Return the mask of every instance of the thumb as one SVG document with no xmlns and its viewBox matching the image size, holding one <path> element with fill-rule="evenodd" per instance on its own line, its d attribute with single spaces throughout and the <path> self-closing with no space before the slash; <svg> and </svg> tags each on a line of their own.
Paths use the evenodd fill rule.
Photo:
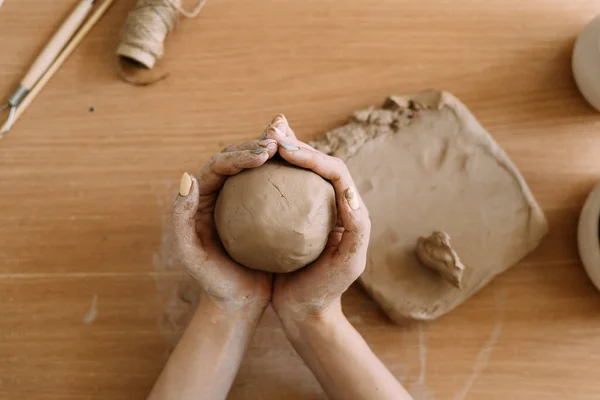
<svg viewBox="0 0 600 400">
<path fill-rule="evenodd" d="M 367 209 L 360 197 L 354 186 L 349 186 L 338 199 L 338 211 L 344 230 L 338 246 L 338 251 L 334 257 L 337 258 L 336 264 L 343 266 L 345 276 L 350 277 L 354 280 L 362 273 L 365 267 L 367 250 L 369 241 L 371 225 Z"/>
<path fill-rule="evenodd" d="M 198 248 L 199 241 L 196 229 L 195 217 L 198 211 L 199 203 L 198 183 L 196 178 L 186 172 L 182 175 L 179 193 L 173 205 L 172 218 L 173 233 L 177 248 L 184 257 L 192 250 Z"/>
</svg>

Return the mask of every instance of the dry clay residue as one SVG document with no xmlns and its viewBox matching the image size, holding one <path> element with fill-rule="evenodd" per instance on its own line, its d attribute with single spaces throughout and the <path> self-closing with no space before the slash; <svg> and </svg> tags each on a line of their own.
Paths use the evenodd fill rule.
<svg viewBox="0 0 600 400">
<path fill-rule="evenodd" d="M 345 161 L 352 157 L 365 143 L 371 140 L 399 132 L 417 118 L 420 110 L 438 107 L 442 93 L 434 91 L 420 93 L 410 98 L 392 96 L 387 99 L 381 108 L 372 106 L 366 109 L 354 112 L 349 123 L 326 133 L 308 144 L 327 155 L 334 155 Z"/>
<path fill-rule="evenodd" d="M 85 314 L 82 319 L 82 322 L 87 325 L 91 325 L 96 319 L 98 315 L 98 309 L 97 305 L 98 299 L 98 295 L 94 294 L 92 298 L 91 304 L 89 309 Z"/>
</svg>

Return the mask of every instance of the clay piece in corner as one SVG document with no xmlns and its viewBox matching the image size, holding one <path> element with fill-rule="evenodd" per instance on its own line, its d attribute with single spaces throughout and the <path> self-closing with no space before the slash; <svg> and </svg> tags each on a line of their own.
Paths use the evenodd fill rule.
<svg viewBox="0 0 600 400">
<path fill-rule="evenodd" d="M 498 275 L 511 267 L 538 246 L 547 231 L 547 223 L 542 211 L 518 169 L 463 103 L 447 92 L 427 91 L 411 95 L 390 97 L 380 106 L 373 106 L 354 113 L 346 124 L 316 139 L 312 144 L 317 150 L 344 160 L 370 213 L 372 228 L 366 268 L 359 281 L 390 318 L 399 323 L 409 320 L 431 320 L 441 317 L 464 302 Z M 418 238 L 437 230 L 444 231 L 452 237 L 452 247 L 466 266 L 461 277 L 461 290 L 419 261 L 414 249 Z"/>
<path fill-rule="evenodd" d="M 460 290 L 462 277 L 465 267 L 455 250 L 451 248 L 450 240 L 450 236 L 446 233 L 442 231 L 435 231 L 428 237 L 419 237 L 417 241 L 416 250 L 416 254 L 419 260 L 426 266 L 440 273 L 441 277 L 446 280 Z"/>
</svg>

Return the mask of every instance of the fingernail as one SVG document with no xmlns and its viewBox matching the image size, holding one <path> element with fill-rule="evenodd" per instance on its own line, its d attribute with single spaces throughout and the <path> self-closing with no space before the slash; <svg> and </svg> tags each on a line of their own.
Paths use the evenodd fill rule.
<svg viewBox="0 0 600 400">
<path fill-rule="evenodd" d="M 269 145 L 276 145 L 277 142 L 273 139 L 263 139 L 258 142 L 259 146 L 264 147 L 269 147 Z"/>
<path fill-rule="evenodd" d="M 271 125 L 269 123 L 264 129 L 259 136 L 259 138 L 263 138 L 266 137 L 266 136 Z"/>
<path fill-rule="evenodd" d="M 187 172 L 184 172 L 181 179 L 180 183 L 180 187 L 179 194 L 184 197 L 185 197 L 190 194 L 192 184 L 192 180 L 190 176 Z"/>
<path fill-rule="evenodd" d="M 258 147 L 260 148 L 257 148 L 253 150 L 252 151 L 253 154 L 260 154 L 268 151 L 268 149 L 263 147 Z"/>
<path fill-rule="evenodd" d="M 279 144 L 286 150 L 289 151 L 295 151 L 299 150 L 299 147 L 295 145 L 283 142 Z"/>
<path fill-rule="evenodd" d="M 352 210 L 357 210 L 360 208 L 360 204 L 359 199 L 354 188 L 352 187 L 348 187 L 344 193 L 345 198 L 347 201 L 349 205 Z"/>
<path fill-rule="evenodd" d="M 267 148 L 270 150 L 277 151 L 277 148 L 278 146 L 276 142 L 275 143 L 271 143 L 267 144 Z"/>
<path fill-rule="evenodd" d="M 280 114 L 279 114 L 275 116 L 271 123 L 271 125 L 275 125 L 274 126 L 278 125 L 282 123 L 286 123 L 287 125 L 287 121 L 284 115 Z"/>
<path fill-rule="evenodd" d="M 276 126 L 271 125 L 268 129 L 268 133 L 271 133 L 280 136 L 284 137 L 285 135 L 283 131 Z"/>
</svg>

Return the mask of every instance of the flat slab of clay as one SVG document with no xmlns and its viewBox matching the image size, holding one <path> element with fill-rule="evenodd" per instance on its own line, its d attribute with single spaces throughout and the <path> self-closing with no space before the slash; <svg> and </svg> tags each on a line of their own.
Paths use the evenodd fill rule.
<svg viewBox="0 0 600 400">
<path fill-rule="evenodd" d="M 311 144 L 320 151 L 342 158 L 346 163 L 370 212 L 372 232 L 366 269 L 359 281 L 396 323 L 406 319 L 429 320 L 438 318 L 462 303 L 485 285 L 495 276 L 508 269 L 536 247 L 547 232 L 545 217 L 515 165 L 464 105 L 450 93 L 431 91 L 409 96 L 392 96 L 379 108 L 374 107 L 354 113 L 349 123 L 322 136 Z M 422 265 L 414 252 L 419 236 L 428 236 L 435 231 L 445 231 L 451 238 L 451 246 L 465 266 L 460 289 L 444 279 L 438 272 Z"/>
</svg>

